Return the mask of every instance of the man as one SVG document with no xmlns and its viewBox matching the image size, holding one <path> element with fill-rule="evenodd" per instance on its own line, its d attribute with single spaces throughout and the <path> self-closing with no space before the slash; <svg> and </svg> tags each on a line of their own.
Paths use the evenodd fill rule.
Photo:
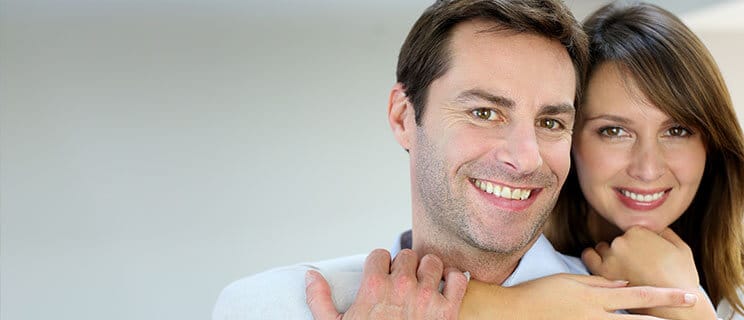
<svg viewBox="0 0 744 320">
<path fill-rule="evenodd" d="M 388 119 L 398 143 L 410 153 L 412 204 L 412 233 L 404 235 L 393 253 L 398 255 L 392 263 L 386 250 L 376 250 L 368 256 L 362 276 L 362 257 L 358 256 L 272 270 L 234 283 L 223 291 L 213 314 L 213 319 L 298 319 L 311 317 L 337 319 L 337 310 L 347 312 L 345 317 L 390 319 L 401 318 L 456 318 L 466 284 L 465 276 L 457 270 L 468 271 L 472 277 L 485 282 L 512 285 L 557 273 L 588 274 L 579 260 L 558 254 L 541 234 L 541 229 L 556 200 L 570 167 L 571 133 L 585 67 L 588 58 L 586 38 L 566 7 L 558 1 L 464 0 L 460 1 L 438 1 L 425 11 L 413 27 L 402 47 L 398 62 L 397 83 L 392 89 L 388 109 Z M 630 291 L 609 295 L 610 288 L 596 288 L 596 295 L 608 298 L 586 303 L 595 312 L 610 309 L 680 304 L 684 293 L 679 291 Z M 306 270 L 318 270 L 329 280 L 330 287 L 317 272 L 308 272 L 305 286 Z M 441 294 L 437 289 L 443 275 L 446 283 Z M 619 299 L 628 305 L 602 305 Z"/>
</svg>

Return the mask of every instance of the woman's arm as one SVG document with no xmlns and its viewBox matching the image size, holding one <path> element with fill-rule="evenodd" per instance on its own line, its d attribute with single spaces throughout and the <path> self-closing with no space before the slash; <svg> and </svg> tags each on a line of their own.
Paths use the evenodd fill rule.
<svg viewBox="0 0 744 320">
<path fill-rule="evenodd" d="M 530 281 L 511 287 L 503 287 L 472 280 L 468 283 L 468 287 L 460 309 L 460 319 L 549 319 L 553 320 L 566 319 L 619 319 L 614 310 L 657 307 L 662 306 L 672 309 L 687 309 L 694 304 L 697 297 L 679 289 L 648 287 L 626 287 L 627 281 L 611 281 L 601 277 L 569 274 L 558 274 Z M 623 319 L 658 319 L 641 315 L 622 315 Z"/>
<path fill-rule="evenodd" d="M 716 320 L 715 309 L 700 286 L 692 252 L 685 242 L 670 229 L 664 230 L 661 234 L 657 234 L 647 229 L 640 227 L 632 227 L 623 235 L 614 239 L 611 244 L 601 243 L 594 248 L 587 248 L 582 255 L 582 259 L 592 273 L 611 279 L 620 279 L 627 280 L 631 286 L 651 286 L 674 287 L 694 292 L 698 297 L 699 302 L 695 307 L 686 309 L 674 308 L 652 308 L 632 310 L 633 312 L 674 319 L 694 319 L 699 320 L 709 319 Z"/>
<path fill-rule="evenodd" d="M 683 307 L 693 305 L 695 301 L 686 299 L 686 292 L 678 289 L 647 287 L 624 287 L 628 283 L 621 281 L 610 281 L 598 276 L 559 274 L 527 282 L 508 288 L 471 280 L 467 285 L 467 292 L 463 300 L 467 280 L 463 274 L 456 270 L 443 268 L 441 261 L 433 255 L 427 255 L 420 260 L 412 250 L 403 250 L 392 262 L 386 250 L 375 250 L 367 257 L 359 290 L 351 307 L 342 314 L 337 311 L 331 298 L 330 287 L 320 274 L 309 270 L 307 276 L 306 301 L 315 319 L 443 319 L 456 318 L 465 319 L 615 319 L 658 319 L 634 315 L 614 315 L 611 310 L 662 306 L 671 307 Z M 439 289 L 440 279 L 444 279 L 444 287 Z"/>
</svg>

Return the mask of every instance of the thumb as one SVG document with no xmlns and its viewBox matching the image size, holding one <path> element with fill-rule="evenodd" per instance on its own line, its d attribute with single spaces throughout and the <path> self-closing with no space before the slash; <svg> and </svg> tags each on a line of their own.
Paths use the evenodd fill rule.
<svg viewBox="0 0 744 320">
<path fill-rule="evenodd" d="M 332 320 L 341 319 L 342 315 L 338 313 L 332 301 L 330 287 L 328 283 L 319 272 L 312 270 L 308 270 L 305 275 L 306 285 L 306 302 L 315 320 Z"/>
</svg>

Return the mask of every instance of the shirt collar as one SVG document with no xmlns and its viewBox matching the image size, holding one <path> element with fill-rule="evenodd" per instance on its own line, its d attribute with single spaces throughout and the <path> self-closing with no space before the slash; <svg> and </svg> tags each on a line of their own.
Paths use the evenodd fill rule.
<svg viewBox="0 0 744 320">
<path fill-rule="evenodd" d="M 525 254 L 514 271 L 505 281 L 502 286 L 512 286 L 524 282 L 554 274 L 563 273 L 575 273 L 588 274 L 585 268 L 577 258 L 569 257 L 563 255 L 556 251 L 544 235 L 541 234 L 529 250 Z M 391 254 L 393 258 L 403 249 L 412 248 L 412 230 L 407 230 L 400 235 L 391 248 Z"/>
</svg>

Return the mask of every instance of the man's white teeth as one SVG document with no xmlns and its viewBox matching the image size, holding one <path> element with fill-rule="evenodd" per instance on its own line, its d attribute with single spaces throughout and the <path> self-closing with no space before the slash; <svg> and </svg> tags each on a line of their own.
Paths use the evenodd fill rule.
<svg viewBox="0 0 744 320">
<path fill-rule="evenodd" d="M 652 194 L 638 194 L 625 190 L 621 190 L 621 193 L 625 196 L 632 199 L 632 200 L 642 202 L 650 202 L 655 201 L 662 197 L 664 195 L 665 191 L 660 192 Z"/>
<path fill-rule="evenodd" d="M 525 200 L 529 198 L 531 194 L 531 190 L 523 189 L 512 189 L 509 187 L 496 185 L 490 182 L 485 181 L 475 180 L 475 185 L 483 191 L 490 194 L 504 198 L 508 199 L 519 200 Z"/>
</svg>

